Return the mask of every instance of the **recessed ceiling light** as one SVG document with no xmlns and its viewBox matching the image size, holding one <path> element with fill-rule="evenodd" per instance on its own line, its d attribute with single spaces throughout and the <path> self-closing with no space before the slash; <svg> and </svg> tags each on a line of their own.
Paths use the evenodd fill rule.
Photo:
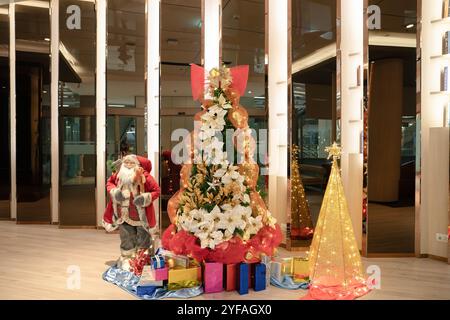
<svg viewBox="0 0 450 320">
<path fill-rule="evenodd" d="M 50 38 L 44 38 L 45 41 L 50 42 Z"/>
<path fill-rule="evenodd" d="M 410 29 L 414 27 L 414 24 L 408 24 L 406 27 L 406 29 Z"/>
<path fill-rule="evenodd" d="M 250 90 L 249 89 L 248 94 L 252 94 L 252 91 Z"/>
</svg>

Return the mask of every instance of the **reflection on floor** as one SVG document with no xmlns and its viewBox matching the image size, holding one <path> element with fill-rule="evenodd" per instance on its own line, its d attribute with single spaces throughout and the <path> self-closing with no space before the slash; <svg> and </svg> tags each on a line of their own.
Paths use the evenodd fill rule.
<svg viewBox="0 0 450 320">
<path fill-rule="evenodd" d="M 0 251 L 2 255 L 0 262 L 0 299 L 134 299 L 133 297 L 117 287 L 102 280 L 101 275 L 119 254 L 119 234 L 107 234 L 100 230 L 60 229 L 56 226 L 44 225 L 17 225 L 12 222 L 2 221 L 0 225 Z M 381 267 L 381 290 L 376 290 L 362 299 L 450 299 L 450 266 L 445 263 L 427 259 L 405 258 L 391 259 L 364 259 L 364 266 L 375 265 Z M 226 292 L 201 296 L 196 299 L 250 299 L 254 300 L 275 299 L 297 299 L 306 293 L 302 291 L 290 291 L 272 287 L 262 292 L 252 292 L 245 296 L 239 296 L 237 292 Z M 81 288 L 77 290 L 69 290 L 66 286 L 69 275 L 68 270 L 69 266 L 79 266 L 81 273 Z M 280 248 L 280 256 L 292 255 Z"/>
<path fill-rule="evenodd" d="M 400 207 L 396 208 L 382 205 L 369 203 L 368 212 L 368 253 L 414 253 L 415 221 L 415 207 Z"/>
</svg>

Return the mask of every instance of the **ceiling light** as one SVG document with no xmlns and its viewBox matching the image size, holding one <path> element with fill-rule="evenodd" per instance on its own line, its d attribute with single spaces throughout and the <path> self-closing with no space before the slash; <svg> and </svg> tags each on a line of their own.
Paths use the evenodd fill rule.
<svg viewBox="0 0 450 320">
<path fill-rule="evenodd" d="M 249 89 L 248 94 L 252 94 L 252 91 L 250 90 Z"/>
<path fill-rule="evenodd" d="M 50 38 L 44 38 L 45 41 L 50 42 Z"/>
<path fill-rule="evenodd" d="M 414 24 L 408 24 L 406 27 L 406 29 L 410 29 L 414 27 Z"/>
</svg>

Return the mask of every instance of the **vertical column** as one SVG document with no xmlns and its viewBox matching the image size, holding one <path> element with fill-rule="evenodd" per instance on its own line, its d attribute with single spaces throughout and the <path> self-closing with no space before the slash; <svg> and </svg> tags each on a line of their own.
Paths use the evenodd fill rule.
<svg viewBox="0 0 450 320">
<path fill-rule="evenodd" d="M 278 1 L 268 1 L 268 77 L 269 143 L 269 210 L 283 227 L 286 225 L 288 208 L 287 190 L 288 166 L 289 124 L 288 122 L 290 94 L 289 90 L 290 76 L 290 65 L 288 60 L 291 55 L 289 48 L 289 34 L 290 30 L 289 19 L 289 6 L 290 0 L 282 0 Z"/>
<path fill-rule="evenodd" d="M 160 136 L 160 0 L 147 0 L 146 5 L 146 13 L 147 37 L 146 42 L 147 60 L 146 64 L 147 68 L 146 72 L 147 76 L 146 86 L 147 90 L 146 96 L 147 110 L 147 145 L 148 157 L 151 161 L 153 165 L 153 170 L 152 175 L 158 179 L 159 175 Z M 159 217 L 159 203 L 154 202 L 157 217 Z"/>
<path fill-rule="evenodd" d="M 203 57 L 203 62 L 206 72 L 221 65 L 221 57 L 222 23 L 221 19 L 222 13 L 222 0 L 202 0 L 202 25 L 203 45 L 202 49 Z"/>
<path fill-rule="evenodd" d="M 96 32 L 97 46 L 96 69 L 96 106 L 97 110 L 96 125 L 96 129 L 97 133 L 96 138 L 96 152 L 97 156 L 96 175 L 96 201 L 97 223 L 99 227 L 102 223 L 102 217 L 106 202 L 105 192 L 106 154 L 106 60 L 107 56 L 106 37 L 106 33 L 107 5 L 106 0 L 96 0 L 96 13 L 97 21 Z"/>
<path fill-rule="evenodd" d="M 10 2 L 9 7 L 9 55 L 10 77 L 10 98 L 9 96 L 10 104 L 10 148 L 11 182 L 11 203 L 10 207 L 11 215 L 11 219 L 17 219 L 17 177 L 16 154 L 17 147 L 16 146 L 16 54 L 15 45 L 16 41 L 15 36 L 15 4 Z"/>
<path fill-rule="evenodd" d="M 340 32 L 337 50 L 341 61 L 338 61 L 338 69 L 340 65 L 341 122 L 342 134 L 341 132 L 342 156 L 341 164 L 342 172 L 342 179 L 356 238 L 360 249 L 362 248 L 362 210 L 363 188 L 363 90 L 364 26 L 364 5 L 363 0 L 356 0 L 350 1 L 342 0 L 337 2 L 341 17 L 339 32 Z"/>
<path fill-rule="evenodd" d="M 59 221 L 59 148 L 58 111 L 59 81 L 59 0 L 51 0 L 50 14 L 51 24 L 51 91 L 50 89 L 51 97 L 51 199 L 50 203 L 51 209 L 51 222 L 55 223 Z"/>
</svg>

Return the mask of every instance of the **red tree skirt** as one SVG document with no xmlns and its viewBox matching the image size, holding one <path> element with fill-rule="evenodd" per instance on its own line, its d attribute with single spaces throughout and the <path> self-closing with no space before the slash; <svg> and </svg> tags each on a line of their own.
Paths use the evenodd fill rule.
<svg viewBox="0 0 450 320">
<path fill-rule="evenodd" d="M 351 285 L 346 287 L 340 286 L 324 286 L 311 284 L 308 293 L 305 297 L 301 298 L 301 300 L 354 300 L 367 294 L 371 291 L 366 284 L 359 284 Z"/>
<path fill-rule="evenodd" d="M 274 250 L 280 245 L 282 238 L 282 233 L 278 224 L 274 228 L 267 226 L 260 229 L 258 233 L 247 242 L 243 242 L 240 237 L 235 237 L 228 241 L 220 244 L 213 250 L 206 248 L 201 248 L 197 237 L 185 231 L 176 232 L 176 226 L 172 224 L 167 228 L 162 237 L 162 242 L 163 248 L 177 254 L 189 256 L 200 262 L 202 261 L 215 262 L 226 264 L 231 264 L 243 262 L 255 263 L 260 261 L 260 255 L 265 254 L 269 256 L 273 256 Z"/>
</svg>

